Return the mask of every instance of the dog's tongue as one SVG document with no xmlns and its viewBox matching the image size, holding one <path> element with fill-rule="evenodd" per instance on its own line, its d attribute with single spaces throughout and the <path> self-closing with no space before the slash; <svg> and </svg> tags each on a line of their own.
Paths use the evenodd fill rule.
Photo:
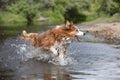
<svg viewBox="0 0 120 80">
<path fill-rule="evenodd" d="M 78 41 L 80 41 L 80 38 L 77 36 L 75 36 L 75 39 Z"/>
</svg>

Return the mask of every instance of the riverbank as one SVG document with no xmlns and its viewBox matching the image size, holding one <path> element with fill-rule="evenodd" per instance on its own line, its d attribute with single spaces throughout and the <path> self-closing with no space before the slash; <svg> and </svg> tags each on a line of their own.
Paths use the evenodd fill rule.
<svg viewBox="0 0 120 80">
<path fill-rule="evenodd" d="M 120 43 L 120 22 L 110 22 L 112 23 L 108 22 L 103 22 L 105 23 L 101 22 L 103 23 L 88 24 L 86 25 L 91 27 L 84 28 L 81 30 L 87 33 L 90 33 L 96 36 L 97 37 L 103 38 L 111 42 Z"/>
<path fill-rule="evenodd" d="M 94 24 L 101 23 L 107 23 L 120 22 L 120 15 L 116 14 L 116 15 L 109 17 L 111 16 L 102 16 L 90 21 L 86 21 L 81 23 L 82 25 L 86 25 L 91 26 Z"/>
<path fill-rule="evenodd" d="M 103 17 L 97 18 L 94 20 L 86 22 L 81 23 L 80 25 L 87 26 L 91 26 L 83 29 L 82 30 L 84 31 L 92 34 L 96 36 L 96 37 L 100 37 L 104 38 L 109 41 L 120 43 L 120 28 L 119 30 L 120 24 L 120 18 L 119 20 L 120 16 L 119 15 L 115 15 L 111 17 Z M 43 29 L 45 27 L 43 26 L 45 24 L 49 25 L 54 24 L 52 25 L 59 24 L 63 24 L 64 22 L 64 20 L 60 21 L 62 22 L 58 21 L 59 22 L 61 23 L 59 23 L 53 21 L 52 23 L 52 20 L 49 24 L 48 20 L 46 24 L 45 23 L 42 22 L 43 24 L 39 23 L 41 22 L 37 22 L 36 23 L 37 18 L 34 20 L 35 22 L 33 22 L 32 26 L 27 24 L 27 20 L 23 19 L 21 19 L 25 17 L 21 17 L 14 15 L 9 14 L 11 13 L 6 13 L 9 15 L 6 15 L 2 13 L 1 13 L 0 17 L 0 21 L 3 21 L 1 22 L 0 23 L 0 29 L 2 30 L 0 30 L 2 33 L 0 35 L 12 35 L 16 34 L 12 31 L 14 30 L 16 31 L 17 29 L 21 30 L 29 28 L 27 27 L 30 26 L 31 26 L 31 29 L 32 27 L 34 25 L 41 26 L 41 24 Z M 16 32 L 17 34 L 20 32 Z M 50 19 L 51 21 L 51 18 Z"/>
</svg>

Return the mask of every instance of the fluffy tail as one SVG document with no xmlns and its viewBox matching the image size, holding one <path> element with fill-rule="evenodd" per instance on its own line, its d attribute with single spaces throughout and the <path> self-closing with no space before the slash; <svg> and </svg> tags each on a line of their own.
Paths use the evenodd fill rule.
<svg viewBox="0 0 120 80">
<path fill-rule="evenodd" d="M 28 33 L 24 30 L 23 29 L 21 36 L 22 39 L 24 39 L 27 34 Z"/>
<path fill-rule="evenodd" d="M 21 35 L 21 39 L 22 39 L 28 42 L 32 42 L 34 45 L 35 39 L 36 41 L 36 36 L 39 34 L 35 33 L 28 33 L 24 30 L 23 30 Z"/>
</svg>

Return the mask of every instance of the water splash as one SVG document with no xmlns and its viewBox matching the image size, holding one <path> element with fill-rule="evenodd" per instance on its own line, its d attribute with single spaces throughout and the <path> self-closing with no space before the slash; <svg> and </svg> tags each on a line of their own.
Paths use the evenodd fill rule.
<svg viewBox="0 0 120 80">
<path fill-rule="evenodd" d="M 69 55 L 70 54 L 66 55 L 67 57 L 66 58 L 62 60 L 57 56 L 53 54 L 49 53 L 47 53 L 41 50 L 41 48 L 35 48 L 32 46 L 24 43 L 22 44 L 18 44 L 20 45 L 15 44 L 11 46 L 17 47 L 16 48 L 16 51 L 17 53 L 20 57 L 22 61 L 28 61 L 30 59 L 35 59 L 41 61 L 43 61 L 57 65 L 70 65 L 75 63 L 75 62 L 74 58 Z"/>
</svg>

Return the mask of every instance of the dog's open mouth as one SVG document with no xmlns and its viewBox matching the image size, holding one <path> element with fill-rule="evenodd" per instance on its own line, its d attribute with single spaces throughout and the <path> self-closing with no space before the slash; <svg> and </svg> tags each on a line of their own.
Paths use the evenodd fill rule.
<svg viewBox="0 0 120 80">
<path fill-rule="evenodd" d="M 75 34 L 74 38 L 76 41 L 80 41 L 80 37 L 76 35 Z"/>
</svg>

